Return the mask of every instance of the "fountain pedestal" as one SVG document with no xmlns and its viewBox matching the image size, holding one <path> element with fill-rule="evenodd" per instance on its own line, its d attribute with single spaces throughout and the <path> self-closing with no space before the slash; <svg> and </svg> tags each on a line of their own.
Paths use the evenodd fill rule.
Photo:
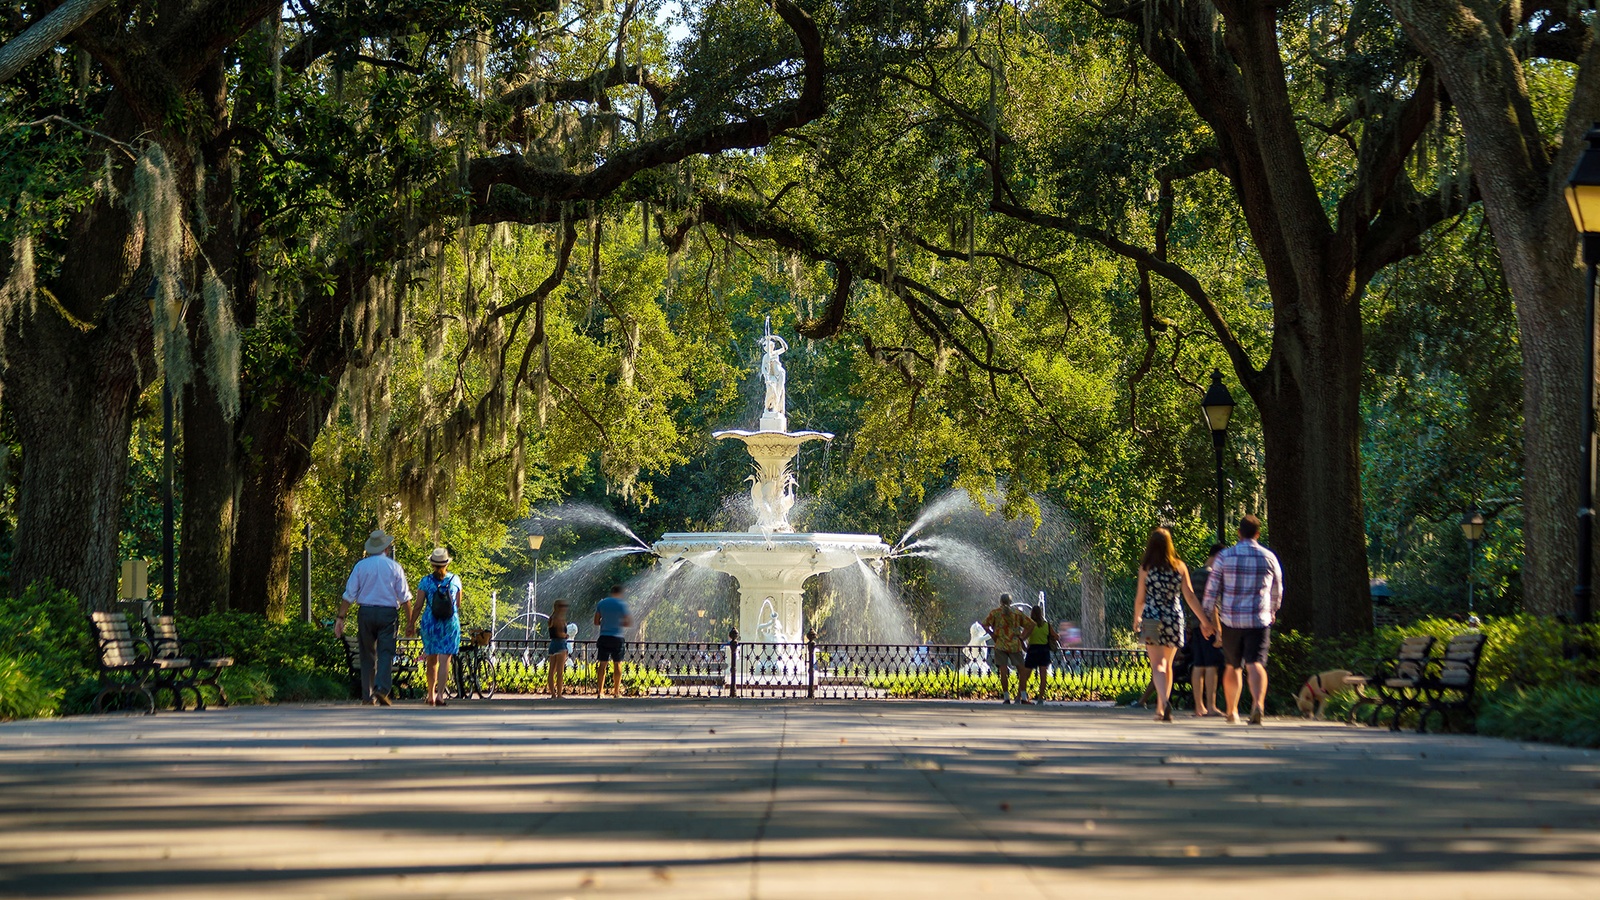
<svg viewBox="0 0 1600 900">
<path fill-rule="evenodd" d="M 668 562 L 679 558 L 732 576 L 738 581 L 740 598 L 738 626 L 742 642 L 760 641 L 758 628 L 768 619 L 767 602 L 779 617 L 780 641 L 801 641 L 806 630 L 801 601 L 804 582 L 814 575 L 884 558 L 891 550 L 878 536 L 861 534 L 716 532 L 708 533 L 668 533 L 651 548 Z"/>
</svg>

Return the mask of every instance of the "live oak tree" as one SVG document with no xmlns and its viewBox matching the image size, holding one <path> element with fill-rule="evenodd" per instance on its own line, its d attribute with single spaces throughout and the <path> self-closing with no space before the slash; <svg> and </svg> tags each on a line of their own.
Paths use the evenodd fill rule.
<svg viewBox="0 0 1600 900">
<path fill-rule="evenodd" d="M 1078 198 L 1043 193 L 1038 171 L 995 137 L 989 157 L 994 169 L 993 210 L 1097 244 L 1167 282 L 1203 316 L 1260 414 L 1264 441 L 1269 532 L 1293 592 L 1283 614 L 1284 623 L 1328 634 L 1370 628 L 1360 480 L 1361 299 L 1368 284 L 1383 267 L 1414 252 L 1417 238 L 1431 226 L 1464 209 L 1472 195 L 1457 182 L 1449 152 L 1437 153 L 1433 136 L 1448 136 L 1448 112 L 1432 71 L 1379 10 L 1361 5 L 1183 1 L 1088 7 L 1136 56 L 1128 65 L 1157 70 L 1182 98 L 1178 121 L 1196 123 L 1183 139 L 1150 143 L 1168 149 L 1145 178 L 1158 202 L 1121 219 L 1078 205 Z M 1225 178 L 1259 264 L 1261 300 L 1271 304 L 1271 324 L 1265 348 L 1252 347 L 1238 332 L 1237 299 L 1214 296 L 1186 261 L 1209 242 L 1203 231 L 1181 238 L 1174 226 L 1174 200 L 1202 172 Z M 1084 52 L 1082 8 L 1067 3 L 1057 15 L 1032 25 L 1044 44 L 1068 60 Z M 1019 170 L 1035 177 L 1033 189 L 1015 182 Z"/>
<path fill-rule="evenodd" d="M 61 215 L 66 227 L 44 234 L 37 284 L 25 233 L 6 273 L 11 306 L 4 382 L 25 455 L 13 584 L 49 577 L 94 604 L 108 598 L 114 557 L 105 551 L 119 502 L 132 404 L 162 359 L 174 388 L 181 385 L 183 351 L 209 353 L 202 311 L 233 312 L 249 330 L 243 400 L 195 398 L 184 410 L 190 453 L 184 588 L 193 603 L 277 612 L 283 599 L 294 486 L 303 475 L 334 389 L 349 369 L 370 367 L 404 323 L 400 303 L 428 254 L 461 225 L 500 222 L 565 224 L 562 245 L 570 252 L 578 224 L 634 177 L 700 154 L 756 147 L 822 110 L 823 43 L 810 13 L 784 0 L 771 12 L 742 3 L 733 37 L 750 43 L 721 53 L 738 64 L 715 73 L 726 94 L 674 93 L 630 57 L 638 5 L 620 5 L 601 56 L 552 62 L 539 54 L 540 34 L 559 45 L 568 28 L 537 3 L 442 4 L 419 1 L 286 6 L 287 34 L 276 3 L 176 3 L 130 13 L 111 6 L 68 35 L 90 60 L 86 108 L 38 121 L 92 134 L 155 171 L 149 203 L 131 210 L 108 189 Z M 471 329 L 528 328 L 539 345 L 545 288 L 488 311 Z M 650 95 L 650 114 L 614 109 L 609 92 L 629 84 Z M 65 53 L 39 58 L 34 86 L 60 83 Z M 113 158 L 109 183 L 126 196 L 134 167 Z M 501 402 L 538 370 L 522 364 L 497 392 Z M 559 284 L 568 260 L 560 253 L 550 283 Z M 235 185 L 235 168 L 251 170 L 248 188 Z M 154 233 L 166 255 L 142 252 Z M 363 106 L 344 110 L 346 87 Z M 614 145 L 595 137 L 620 133 L 630 138 Z M 423 473 L 449 460 L 423 457 Z M 237 338 L 218 327 L 224 347 Z"/>
<path fill-rule="evenodd" d="M 1561 194 L 1568 174 L 1584 148 L 1583 135 L 1600 114 L 1600 49 L 1595 40 L 1593 12 L 1566 2 L 1499 3 L 1482 0 L 1388 0 L 1387 6 L 1431 62 L 1460 117 L 1468 156 L 1516 309 L 1522 359 L 1525 469 L 1521 501 L 1524 517 L 1523 591 L 1529 609 L 1548 614 L 1570 612 L 1575 560 L 1577 489 L 1581 424 L 1584 372 L 1581 335 L 1585 326 L 1584 283 L 1576 262 L 1577 235 Z"/>
</svg>

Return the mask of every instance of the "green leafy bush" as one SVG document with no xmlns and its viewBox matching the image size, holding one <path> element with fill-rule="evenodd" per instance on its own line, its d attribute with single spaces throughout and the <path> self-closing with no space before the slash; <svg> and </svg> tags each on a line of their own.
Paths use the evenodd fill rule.
<svg viewBox="0 0 1600 900">
<path fill-rule="evenodd" d="M 276 696 L 275 686 L 268 672 L 259 667 L 238 664 L 220 672 L 219 681 L 233 704 L 263 704 L 272 702 Z"/>
<path fill-rule="evenodd" d="M 1001 695 L 998 674 L 958 676 L 954 671 L 941 670 L 915 673 L 868 675 L 861 680 L 864 687 L 884 691 L 889 697 L 906 698 L 995 699 Z M 1090 669 L 1078 673 L 1053 666 L 1048 677 L 1045 700 L 1054 701 L 1123 701 L 1127 698 L 1137 699 L 1149 677 L 1145 671 L 1112 668 Z M 1030 679 L 1030 697 L 1036 693 L 1037 675 Z"/>
<path fill-rule="evenodd" d="M 1484 734 L 1521 740 L 1541 741 L 1583 747 L 1600 747 L 1600 686 L 1569 681 L 1562 683 L 1530 688 L 1505 687 L 1485 698 L 1477 719 L 1478 730 Z"/>
<path fill-rule="evenodd" d="M 93 694 L 93 651 L 87 621 L 75 596 L 46 584 L 34 584 L 19 597 L 0 596 L 0 719 L 52 716 L 84 710 Z"/>
<path fill-rule="evenodd" d="M 0 657 L 0 721 L 51 716 L 58 710 L 60 698 L 46 685 L 41 683 L 20 658 Z"/>
<path fill-rule="evenodd" d="M 186 639 L 215 641 L 226 647 L 235 660 L 235 670 L 248 667 L 267 679 L 271 690 L 254 690 L 236 697 L 231 683 L 224 679 L 224 685 L 234 702 L 304 701 L 342 699 L 348 698 L 348 675 L 343 644 L 331 631 L 303 622 L 273 622 L 253 614 L 230 612 L 212 614 L 179 621 L 180 634 Z"/>
</svg>

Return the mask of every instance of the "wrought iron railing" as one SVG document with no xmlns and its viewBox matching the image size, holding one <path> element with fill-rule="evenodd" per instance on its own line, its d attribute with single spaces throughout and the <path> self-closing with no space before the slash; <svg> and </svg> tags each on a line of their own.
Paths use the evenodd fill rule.
<svg viewBox="0 0 1600 900">
<path fill-rule="evenodd" d="M 723 643 L 693 642 L 629 642 L 623 665 L 623 691 L 630 695 L 708 697 L 923 698 L 998 698 L 1000 682 L 988 649 L 959 645 L 906 645 L 805 643 L 745 643 L 731 640 Z M 1126 699 L 1142 691 L 1150 679 L 1145 654 L 1135 650 L 1075 648 L 1053 650 L 1045 699 L 1082 701 Z M 454 660 L 452 686 L 457 695 L 542 694 L 547 690 L 547 639 L 497 641 L 486 647 L 465 646 Z M 593 641 L 571 641 L 566 666 L 565 684 L 569 695 L 596 691 L 597 658 Z M 404 657 L 416 658 L 422 648 L 417 640 L 401 640 L 397 649 Z"/>
</svg>

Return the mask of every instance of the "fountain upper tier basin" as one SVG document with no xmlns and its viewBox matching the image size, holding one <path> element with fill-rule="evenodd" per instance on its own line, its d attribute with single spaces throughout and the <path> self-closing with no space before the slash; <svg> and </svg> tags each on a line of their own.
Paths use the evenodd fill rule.
<svg viewBox="0 0 1600 900">
<path fill-rule="evenodd" d="M 669 561 L 684 558 L 695 564 L 744 579 L 759 572 L 759 580 L 802 581 L 812 575 L 848 567 L 860 561 L 872 563 L 889 555 L 891 549 L 879 536 L 866 534 L 710 532 L 706 533 L 668 533 L 652 546 L 654 553 Z"/>
</svg>

